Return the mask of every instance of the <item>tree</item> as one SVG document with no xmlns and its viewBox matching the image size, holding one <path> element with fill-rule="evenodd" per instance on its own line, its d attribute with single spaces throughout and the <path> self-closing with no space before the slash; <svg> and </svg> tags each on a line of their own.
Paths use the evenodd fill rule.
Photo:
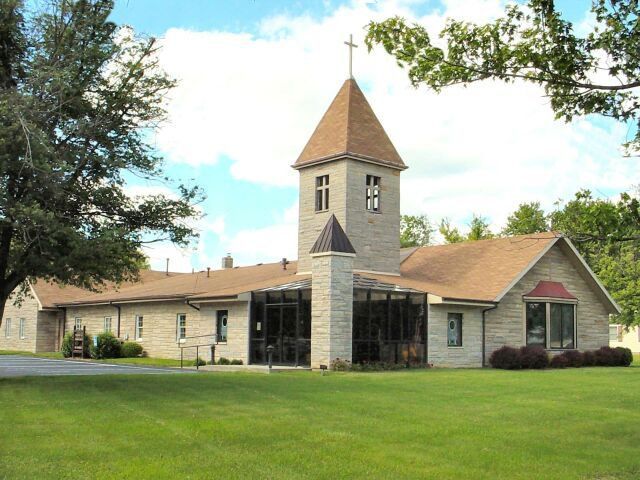
<svg viewBox="0 0 640 480">
<path fill-rule="evenodd" d="M 113 5 L 111 0 L 53 0 L 42 10 L 28 13 L 22 0 L 4 0 L 0 6 L 0 208 L 0 316 L 10 294 L 27 280 L 42 278 L 96 290 L 106 281 L 119 282 L 135 279 L 144 257 L 140 249 L 145 243 L 166 240 L 184 245 L 194 238 L 194 232 L 185 221 L 197 214 L 194 204 L 202 197 L 199 188 L 180 186 L 178 199 L 160 195 L 132 198 L 126 194 L 125 176 L 134 175 L 152 181 L 168 182 L 162 171 L 162 163 L 146 140 L 150 131 L 164 119 L 163 97 L 174 84 L 158 67 L 156 41 L 136 37 L 130 29 L 118 27 L 108 20 Z"/>
<path fill-rule="evenodd" d="M 425 246 L 430 244 L 432 235 L 434 233 L 435 229 L 426 215 L 402 215 L 400 224 L 401 228 L 400 241 L 401 248 L 412 247 Z"/>
<path fill-rule="evenodd" d="M 549 227 L 545 213 L 541 207 L 539 202 L 532 202 L 528 203 L 523 203 L 518 206 L 517 210 L 508 217 L 506 226 L 503 230 L 503 235 L 523 235 L 548 231 Z"/>
<path fill-rule="evenodd" d="M 481 216 L 482 215 L 473 214 L 472 218 L 469 224 L 470 230 L 465 240 L 472 241 L 494 238 L 494 234 L 490 231 L 489 224 L 486 218 Z"/>
<path fill-rule="evenodd" d="M 575 198 L 563 205 L 557 204 L 557 210 L 550 214 L 552 229 L 569 237 L 608 290 L 621 307 L 622 313 L 615 320 L 626 325 L 640 325 L 640 222 L 638 222 L 639 203 L 638 198 L 623 192 L 618 202 L 594 198 L 589 190 L 583 190 L 575 194 Z"/>
<path fill-rule="evenodd" d="M 408 68 L 408 74 L 413 86 L 424 84 L 438 92 L 446 87 L 459 84 L 466 85 L 487 79 L 497 79 L 505 82 L 526 81 L 543 86 L 557 117 L 569 122 L 574 116 L 598 114 L 625 122 L 632 122 L 640 127 L 638 108 L 640 104 L 640 37 L 637 20 L 640 15 L 640 4 L 635 0 L 592 0 L 591 11 L 594 17 L 596 27 L 584 37 L 577 36 L 572 24 L 561 17 L 552 0 L 528 0 L 527 6 L 512 4 L 506 7 L 504 16 L 486 24 L 480 25 L 450 19 L 439 35 L 443 46 L 438 46 L 426 29 L 418 24 L 408 24 L 404 19 L 397 17 L 369 23 L 366 43 L 370 51 L 377 44 L 395 57 L 399 66 Z M 629 152 L 640 149 L 640 128 L 635 128 L 635 138 L 626 144 Z"/>
<path fill-rule="evenodd" d="M 448 218 L 443 218 L 439 226 L 439 232 L 443 237 L 446 243 L 450 244 L 453 243 L 459 243 L 465 241 L 465 236 L 461 234 L 457 227 L 452 227 Z"/>
</svg>

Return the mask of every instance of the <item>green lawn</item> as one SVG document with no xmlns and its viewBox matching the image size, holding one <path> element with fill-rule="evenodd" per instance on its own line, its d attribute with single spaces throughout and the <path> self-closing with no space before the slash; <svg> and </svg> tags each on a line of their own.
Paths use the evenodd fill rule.
<svg viewBox="0 0 640 480">
<path fill-rule="evenodd" d="M 314 372 L 295 372 L 270 375 L 241 373 L 0 379 L 0 478 L 242 478 L 303 478 L 564 479 L 636 479 L 640 477 L 640 410 L 637 399 L 640 392 L 640 367 L 623 368 L 595 368 L 537 371 L 458 370 L 436 369 L 425 371 L 320 375 Z"/>
</svg>

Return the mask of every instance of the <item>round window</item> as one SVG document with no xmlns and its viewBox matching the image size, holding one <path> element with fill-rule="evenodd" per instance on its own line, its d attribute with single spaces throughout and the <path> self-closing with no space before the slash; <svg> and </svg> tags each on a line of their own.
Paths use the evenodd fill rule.
<svg viewBox="0 0 640 480">
<path fill-rule="evenodd" d="M 222 324 L 225 328 L 227 325 L 227 318 L 226 316 L 222 318 Z"/>
<path fill-rule="evenodd" d="M 451 330 L 455 330 L 455 321 L 450 321 L 449 324 L 449 329 Z"/>
</svg>

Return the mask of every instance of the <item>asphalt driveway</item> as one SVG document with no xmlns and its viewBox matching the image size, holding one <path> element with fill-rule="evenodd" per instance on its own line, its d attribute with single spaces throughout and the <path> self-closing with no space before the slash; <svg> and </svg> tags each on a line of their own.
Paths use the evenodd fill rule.
<svg viewBox="0 0 640 480">
<path fill-rule="evenodd" d="M 41 376 L 84 375 L 138 374 L 155 374 L 194 373 L 189 370 L 182 371 L 178 369 L 138 366 L 116 365 L 81 361 L 61 360 L 14 355 L 0 355 L 0 377 Z"/>
</svg>

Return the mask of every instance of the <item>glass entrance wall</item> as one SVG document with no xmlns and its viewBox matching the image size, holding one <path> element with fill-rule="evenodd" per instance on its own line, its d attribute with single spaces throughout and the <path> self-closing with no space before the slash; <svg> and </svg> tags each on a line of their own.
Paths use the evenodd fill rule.
<svg viewBox="0 0 640 480">
<path fill-rule="evenodd" d="M 263 292 L 255 292 L 253 295 L 250 324 L 250 364 L 264 364 L 268 362 L 267 349 L 269 345 L 274 347 L 272 360 L 274 364 L 302 366 L 310 366 L 311 342 L 311 290 L 294 289 Z"/>
<path fill-rule="evenodd" d="M 425 346 L 426 332 L 426 299 L 424 294 L 414 293 L 402 293 L 373 290 L 355 289 L 354 293 L 353 316 L 353 363 L 376 362 L 422 364 L 426 363 L 426 350 Z"/>
</svg>

